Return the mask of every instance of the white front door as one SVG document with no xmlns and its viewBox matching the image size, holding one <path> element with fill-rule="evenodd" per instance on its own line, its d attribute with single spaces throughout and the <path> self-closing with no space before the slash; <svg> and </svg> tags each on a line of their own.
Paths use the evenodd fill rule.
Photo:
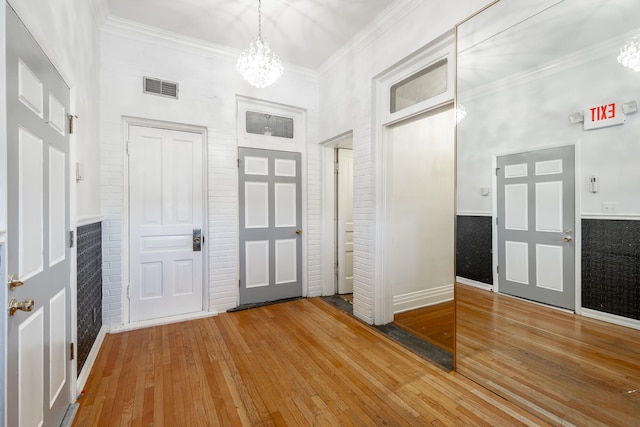
<svg viewBox="0 0 640 427">
<path fill-rule="evenodd" d="M 240 289 L 240 304 L 250 304 L 302 296 L 301 191 L 301 154 L 297 153 L 245 148 L 239 148 L 239 157 Z"/>
<path fill-rule="evenodd" d="M 128 144 L 129 159 L 130 253 L 130 321 L 134 322 L 196 312 L 203 310 L 203 206 L 203 134 L 140 126 L 130 126 Z"/>
<path fill-rule="evenodd" d="M 498 288 L 500 292 L 555 306 L 573 310 L 575 306 L 574 239 L 575 220 L 574 183 L 574 146 L 569 146 L 497 157 L 498 248 L 499 284 Z"/>
<path fill-rule="evenodd" d="M 338 149 L 338 216 L 337 238 L 338 244 L 338 294 L 344 294 L 353 293 L 353 151 L 349 149 Z"/>
<path fill-rule="evenodd" d="M 11 8 L 7 6 L 6 26 L 7 42 L 7 100 L 8 180 L 8 257 L 7 272 L 24 284 L 9 291 L 8 297 L 18 310 L 8 312 L 7 420 L 9 426 L 59 426 L 70 403 L 71 364 L 69 351 L 71 338 L 70 312 L 69 185 L 69 139 L 66 130 L 70 90 Z"/>
</svg>

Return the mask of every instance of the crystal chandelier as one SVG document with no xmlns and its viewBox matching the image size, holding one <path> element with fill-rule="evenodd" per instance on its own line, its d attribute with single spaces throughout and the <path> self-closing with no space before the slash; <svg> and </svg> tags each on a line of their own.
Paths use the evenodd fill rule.
<svg viewBox="0 0 640 427">
<path fill-rule="evenodd" d="M 267 42 L 262 38 L 261 29 L 261 0 L 258 0 L 258 36 L 256 40 L 250 43 L 249 48 L 244 51 L 239 58 L 236 67 L 239 73 L 252 85 L 259 88 L 263 88 L 268 86 L 275 82 L 283 73 L 283 67 L 277 55 L 271 51 Z"/>
<path fill-rule="evenodd" d="M 628 41 L 624 45 L 621 49 L 620 54 L 617 58 L 619 63 L 632 69 L 637 72 L 640 72 L 640 30 Z"/>
</svg>

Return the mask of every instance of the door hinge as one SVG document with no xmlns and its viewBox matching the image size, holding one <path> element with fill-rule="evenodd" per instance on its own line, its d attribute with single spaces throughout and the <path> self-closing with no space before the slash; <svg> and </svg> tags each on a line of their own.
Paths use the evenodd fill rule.
<svg viewBox="0 0 640 427">
<path fill-rule="evenodd" d="M 238 157 L 237 162 L 237 168 L 240 168 L 240 160 Z"/>
<path fill-rule="evenodd" d="M 339 265 L 336 261 L 336 263 L 334 267 L 335 277 L 338 278 L 339 278 Z"/>
<path fill-rule="evenodd" d="M 239 280 L 238 283 L 239 288 L 241 288 L 241 280 Z"/>
<path fill-rule="evenodd" d="M 74 360 L 75 358 L 75 347 L 74 343 L 71 343 L 70 346 L 70 360 Z"/>
<path fill-rule="evenodd" d="M 497 167 L 495 170 L 496 177 L 497 175 L 498 177 L 498 171 L 501 169 Z"/>
<path fill-rule="evenodd" d="M 339 172 L 339 164 L 337 161 L 335 164 L 335 173 L 338 174 Z"/>
<path fill-rule="evenodd" d="M 130 143 L 131 142 L 127 141 L 126 146 L 126 154 L 129 155 L 130 153 Z"/>
<path fill-rule="evenodd" d="M 126 293 L 127 299 L 130 299 L 130 289 L 131 285 L 129 285 L 131 284 L 127 285 Z"/>
<path fill-rule="evenodd" d="M 496 271 L 499 275 L 499 266 L 496 266 Z"/>
<path fill-rule="evenodd" d="M 495 219 L 496 221 L 496 225 L 500 224 L 499 223 L 499 220 L 497 216 Z"/>
<path fill-rule="evenodd" d="M 69 128 L 69 134 L 73 134 L 74 132 L 74 127 L 75 119 L 79 118 L 78 117 L 77 115 L 68 114 Z"/>
<path fill-rule="evenodd" d="M 72 229 L 69 233 L 69 247 L 72 248 L 74 247 L 75 241 L 75 233 Z"/>
</svg>

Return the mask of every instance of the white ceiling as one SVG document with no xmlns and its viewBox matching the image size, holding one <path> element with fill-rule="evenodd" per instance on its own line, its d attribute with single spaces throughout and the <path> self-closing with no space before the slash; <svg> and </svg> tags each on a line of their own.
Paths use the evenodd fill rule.
<svg viewBox="0 0 640 427">
<path fill-rule="evenodd" d="M 335 52 L 396 0 L 262 0 L 262 35 L 269 43 L 272 49 L 285 62 L 316 70 Z M 108 0 L 109 16 L 118 17 L 218 45 L 244 50 L 257 35 L 258 19 L 258 0 Z"/>
</svg>

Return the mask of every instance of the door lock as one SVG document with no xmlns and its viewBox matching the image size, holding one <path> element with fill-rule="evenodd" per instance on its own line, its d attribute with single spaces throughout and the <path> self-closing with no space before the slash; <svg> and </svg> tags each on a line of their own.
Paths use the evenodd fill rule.
<svg viewBox="0 0 640 427">
<path fill-rule="evenodd" d="M 193 229 L 193 251 L 201 251 L 202 238 L 201 229 Z"/>
<path fill-rule="evenodd" d="M 28 312 L 32 311 L 34 304 L 34 300 L 31 299 L 20 302 L 16 299 L 12 299 L 9 303 L 9 316 L 13 316 L 17 310 Z"/>
<path fill-rule="evenodd" d="M 566 242 L 570 242 L 572 241 L 572 237 L 570 236 L 564 236 L 564 241 Z"/>
</svg>

